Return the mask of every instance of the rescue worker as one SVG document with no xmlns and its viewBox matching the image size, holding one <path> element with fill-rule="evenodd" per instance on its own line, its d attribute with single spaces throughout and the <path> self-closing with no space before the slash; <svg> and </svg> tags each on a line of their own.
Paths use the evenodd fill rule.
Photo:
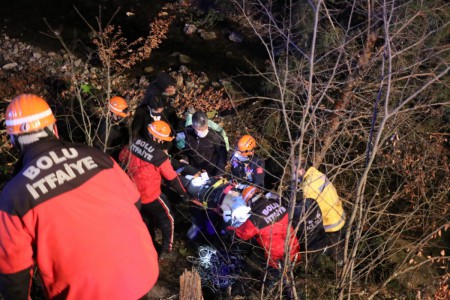
<svg viewBox="0 0 450 300">
<path fill-rule="evenodd" d="M 184 140 L 183 157 L 183 161 L 185 161 L 197 169 L 206 171 L 210 177 L 218 175 L 225 172 L 225 167 L 227 158 L 227 154 L 224 142 L 220 135 L 213 130 L 209 130 L 208 123 L 208 119 L 205 113 L 201 111 L 197 111 L 193 116 L 192 121 L 193 121 L 192 126 L 185 127 L 185 130 L 177 135 L 177 141 Z"/>
<path fill-rule="evenodd" d="M 244 135 L 239 139 L 237 144 L 236 151 L 231 159 L 231 171 L 232 175 L 245 180 L 251 184 L 260 187 L 264 187 L 265 167 L 265 162 L 255 154 L 255 149 L 257 145 L 255 139 L 250 135 Z"/>
<path fill-rule="evenodd" d="M 118 162 L 119 152 L 130 142 L 130 136 L 129 129 L 126 123 L 127 119 L 130 115 L 129 107 L 126 100 L 121 97 L 116 96 L 109 99 L 109 109 L 110 113 L 107 117 L 102 119 L 99 125 L 97 134 L 94 139 L 94 145 L 101 150 L 109 155 Z"/>
<path fill-rule="evenodd" d="M 343 259 L 340 242 L 343 236 L 346 217 L 342 203 L 333 184 L 329 180 L 326 175 L 317 170 L 316 168 L 312 167 L 307 168 L 306 160 L 302 158 L 296 160 L 294 165 L 295 175 L 293 179 L 297 181 L 298 188 L 302 191 L 302 198 L 305 199 L 309 198 L 316 200 L 322 214 L 324 229 L 328 237 L 329 243 L 332 247 L 332 254 L 339 265 L 343 263 Z"/>
<path fill-rule="evenodd" d="M 137 299 L 143 297 L 154 285 L 158 277 L 157 255 L 150 236 L 136 206 L 140 204 L 139 193 L 132 182 L 115 161 L 97 149 L 85 145 L 66 143 L 59 140 L 54 116 L 47 102 L 37 95 L 24 94 L 13 99 L 5 113 L 6 128 L 12 143 L 21 153 L 15 177 L 6 185 L 0 197 L 0 293 L 5 300 L 30 299 L 30 285 L 34 270 L 38 269 L 47 298 L 53 299 Z"/>
<path fill-rule="evenodd" d="M 327 240 L 327 236 L 324 229 L 322 215 L 322 214 L 316 200 L 310 198 L 304 199 L 297 197 L 296 206 L 294 210 L 293 220 L 292 224 L 296 232 L 300 247 L 304 252 L 314 254 L 321 254 L 318 252 L 325 250 L 328 243 Z M 311 255 L 313 258 L 315 255 Z"/>
<path fill-rule="evenodd" d="M 147 126 L 152 122 L 161 120 L 167 122 L 173 131 L 181 130 L 183 126 L 175 111 L 174 107 L 170 103 L 168 97 L 173 96 L 176 92 L 176 81 L 168 74 L 164 72 L 157 75 L 157 79 L 150 84 L 145 93 L 144 98 L 137 108 L 135 112 L 131 128 L 132 128 L 132 134 L 133 140 L 139 137 L 145 137 L 147 134 Z"/>
<path fill-rule="evenodd" d="M 224 221 L 228 221 L 231 225 L 227 227 L 227 230 L 232 230 L 240 238 L 246 241 L 254 237 L 265 253 L 266 258 L 268 258 L 268 267 L 272 269 L 270 273 L 280 275 L 278 271 L 285 256 L 285 241 L 289 238 L 290 260 L 294 264 L 300 260 L 299 247 L 298 241 L 292 227 L 289 228 L 289 236 L 287 235 L 289 226 L 288 211 L 278 200 L 266 197 L 256 186 L 249 186 L 243 190 L 242 195 L 245 205 L 241 206 L 233 207 L 230 219 L 224 218 Z M 228 215 L 225 211 L 223 216 L 227 217 Z"/>
<path fill-rule="evenodd" d="M 156 222 L 161 230 L 162 234 L 162 245 L 158 252 L 160 255 L 168 253 L 172 251 L 174 231 L 174 221 L 170 203 L 165 195 L 161 191 L 162 177 L 166 180 L 167 184 L 187 202 L 191 199 L 188 195 L 172 166 L 168 155 L 162 150 L 160 145 L 166 142 L 170 142 L 172 139 L 170 126 L 165 121 L 156 121 L 148 125 L 148 133 L 146 138 L 139 138 L 135 140 L 129 148 L 124 148 L 120 155 L 120 160 L 124 163 L 128 163 L 128 173 L 135 183 L 141 195 L 142 205 L 141 212 L 142 216 L 151 222 Z M 154 231 L 151 229 L 152 236 L 154 237 Z"/>
</svg>

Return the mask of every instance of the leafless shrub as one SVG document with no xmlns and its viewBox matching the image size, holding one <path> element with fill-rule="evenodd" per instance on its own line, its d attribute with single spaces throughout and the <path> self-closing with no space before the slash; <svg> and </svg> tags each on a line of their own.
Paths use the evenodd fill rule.
<svg viewBox="0 0 450 300">
<path fill-rule="evenodd" d="M 448 93 L 448 77 L 450 49 L 444 38 L 449 29 L 448 4 L 441 1 L 402 1 L 340 1 L 326 2 L 322 1 L 294 2 L 277 5 L 264 1 L 249 1 L 233 1 L 250 27 L 266 49 L 268 57 L 265 70 L 255 67 L 256 73 L 266 82 L 267 92 L 263 97 L 253 97 L 258 104 L 253 110 L 260 120 L 272 120 L 258 127 L 260 133 L 270 131 L 271 149 L 267 149 L 285 170 L 280 175 L 282 193 L 290 180 L 293 159 L 302 155 L 326 172 L 333 181 L 345 203 L 348 215 L 345 245 L 345 265 L 336 275 L 335 281 L 338 288 L 332 297 L 347 298 L 358 295 L 363 298 L 373 298 L 379 293 L 395 294 L 396 290 L 387 287 L 397 281 L 403 289 L 413 293 L 419 286 L 405 286 L 402 277 L 426 266 L 430 269 L 437 261 L 448 260 L 448 254 L 414 261 L 421 248 L 429 252 L 435 247 L 443 247 L 432 238 L 448 226 L 448 208 L 447 204 L 450 175 L 448 165 L 448 128 L 445 115 L 449 108 Z M 314 285 L 314 279 L 308 279 L 308 286 Z M 246 115 L 240 123 L 249 123 Z"/>
</svg>

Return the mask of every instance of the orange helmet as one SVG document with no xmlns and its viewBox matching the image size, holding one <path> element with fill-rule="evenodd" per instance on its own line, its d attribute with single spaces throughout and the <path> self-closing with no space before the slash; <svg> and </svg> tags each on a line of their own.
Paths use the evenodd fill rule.
<svg viewBox="0 0 450 300">
<path fill-rule="evenodd" d="M 253 150 L 255 149 L 256 145 L 256 141 L 252 136 L 248 135 L 245 135 L 241 137 L 238 142 L 238 149 L 241 153 L 242 156 L 248 156 L 253 154 Z"/>
<path fill-rule="evenodd" d="M 8 134 L 22 134 L 39 131 L 56 122 L 56 120 L 47 102 L 41 97 L 31 94 L 23 94 L 13 99 L 7 108 L 5 115 L 5 121 Z"/>
<path fill-rule="evenodd" d="M 148 131 L 155 137 L 165 141 L 172 141 L 174 137 L 171 136 L 171 129 L 168 123 L 164 122 L 166 121 L 156 121 L 148 125 Z"/>
<path fill-rule="evenodd" d="M 128 105 L 126 101 L 126 100 L 121 97 L 115 96 L 116 97 L 112 97 L 109 101 L 109 107 L 110 111 L 116 115 L 123 117 L 125 117 L 129 116 Z"/>
<path fill-rule="evenodd" d="M 252 199 L 255 194 L 260 192 L 262 191 L 258 188 L 254 186 L 249 186 L 245 188 L 242 193 L 242 197 L 246 204 Z"/>
</svg>

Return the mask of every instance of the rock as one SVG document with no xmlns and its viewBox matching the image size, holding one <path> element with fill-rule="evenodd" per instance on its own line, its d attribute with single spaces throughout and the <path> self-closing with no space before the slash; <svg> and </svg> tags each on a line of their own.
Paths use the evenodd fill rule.
<svg viewBox="0 0 450 300">
<path fill-rule="evenodd" d="M 186 77 L 185 84 L 188 88 L 192 88 L 195 87 L 195 83 L 192 79 L 188 77 L 187 79 Z"/>
<path fill-rule="evenodd" d="M 231 83 L 229 80 L 225 79 L 221 79 L 220 78 L 219 83 L 224 86 L 228 86 L 232 84 Z"/>
<path fill-rule="evenodd" d="M 79 67 L 82 63 L 82 59 L 77 59 L 74 63 L 74 65 L 75 67 Z"/>
<path fill-rule="evenodd" d="M 209 81 L 209 79 L 205 73 L 203 72 L 201 72 L 201 73 L 197 80 L 200 84 L 206 85 Z"/>
<path fill-rule="evenodd" d="M 139 86 L 144 86 L 148 85 L 148 81 L 146 77 L 145 76 L 141 76 L 139 80 Z"/>
<path fill-rule="evenodd" d="M 178 61 L 179 59 L 180 63 L 186 64 L 190 62 L 191 62 L 191 58 L 187 55 L 183 54 L 180 54 L 178 57 Z"/>
<path fill-rule="evenodd" d="M 184 80 L 183 75 L 179 74 L 175 77 L 175 78 L 177 82 L 177 86 L 179 87 L 183 86 L 184 82 Z"/>
<path fill-rule="evenodd" d="M 145 73 L 152 73 L 154 70 L 155 69 L 151 66 L 147 66 L 149 67 L 145 67 L 144 70 Z"/>
<path fill-rule="evenodd" d="M 218 89 L 222 86 L 219 82 L 215 81 L 211 83 L 211 86 L 216 89 Z"/>
<path fill-rule="evenodd" d="M 199 31 L 200 35 L 201 38 L 205 40 L 213 40 L 217 38 L 217 34 L 214 32 L 210 32 L 202 30 L 203 31 Z"/>
<path fill-rule="evenodd" d="M 179 69 L 179 73 L 182 73 L 183 74 L 188 72 L 189 70 L 186 66 L 182 65 L 181 65 Z"/>
<path fill-rule="evenodd" d="M 191 35 L 197 31 L 197 27 L 195 25 L 191 24 L 185 24 L 183 31 L 186 35 Z"/>
<path fill-rule="evenodd" d="M 13 69 L 14 68 L 18 66 L 18 64 L 14 62 L 13 63 L 9 63 L 5 65 L 2 66 L 2 69 L 7 70 Z"/>
<path fill-rule="evenodd" d="M 42 57 L 41 53 L 37 52 L 34 52 L 33 55 L 34 58 L 39 59 Z"/>
<path fill-rule="evenodd" d="M 244 38 L 242 34 L 235 32 L 230 32 L 232 33 L 228 36 L 229 40 L 234 42 L 239 43 L 243 42 Z"/>
<path fill-rule="evenodd" d="M 58 54 L 54 52 L 50 52 L 47 54 L 51 57 L 53 57 L 57 55 Z"/>
</svg>

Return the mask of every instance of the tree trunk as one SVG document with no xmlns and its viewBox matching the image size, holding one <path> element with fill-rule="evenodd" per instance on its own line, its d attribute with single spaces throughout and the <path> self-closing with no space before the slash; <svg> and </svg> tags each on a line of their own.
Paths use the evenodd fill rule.
<svg viewBox="0 0 450 300">
<path fill-rule="evenodd" d="M 189 271 L 186 269 L 180 277 L 180 291 L 179 300 L 203 300 L 202 292 L 201 287 L 201 279 L 199 275 L 195 270 Z"/>
</svg>

